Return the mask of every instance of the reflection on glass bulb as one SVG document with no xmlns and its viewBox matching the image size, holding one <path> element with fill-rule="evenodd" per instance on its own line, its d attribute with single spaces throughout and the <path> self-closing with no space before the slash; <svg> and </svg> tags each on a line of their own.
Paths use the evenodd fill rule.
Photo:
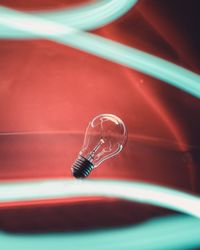
<svg viewBox="0 0 200 250">
<path fill-rule="evenodd" d="M 79 178 L 84 178 L 89 175 L 93 168 L 98 167 L 101 163 L 107 159 L 112 157 L 119 153 L 122 149 L 127 139 L 127 131 L 125 126 L 122 120 L 116 116 L 111 114 L 102 114 L 95 117 L 89 124 L 86 130 L 84 141 L 81 151 L 80 150 L 78 158 L 75 162 L 72 167 L 72 172 L 74 177 Z"/>
</svg>

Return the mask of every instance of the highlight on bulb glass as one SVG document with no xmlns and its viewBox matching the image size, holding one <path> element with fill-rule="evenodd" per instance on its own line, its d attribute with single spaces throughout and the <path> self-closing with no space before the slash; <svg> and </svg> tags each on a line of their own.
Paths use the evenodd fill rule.
<svg viewBox="0 0 200 250">
<path fill-rule="evenodd" d="M 78 155 L 77 159 L 72 166 L 72 173 L 75 178 L 84 178 L 88 176 L 92 170 L 100 165 L 104 161 L 118 154 L 123 148 L 127 140 L 127 130 L 125 125 L 122 120 L 118 117 L 114 115 L 110 114 L 100 114 L 92 119 L 89 123 L 85 133 L 85 136 L 82 148 Z"/>
</svg>

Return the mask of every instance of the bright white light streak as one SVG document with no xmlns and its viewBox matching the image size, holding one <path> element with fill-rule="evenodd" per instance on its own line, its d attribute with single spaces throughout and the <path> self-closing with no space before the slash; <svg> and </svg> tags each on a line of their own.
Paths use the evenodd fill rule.
<svg viewBox="0 0 200 250">
<path fill-rule="evenodd" d="M 40 37 L 53 36 L 57 36 L 63 34 L 68 34 L 76 31 L 75 29 L 71 27 L 58 24 L 56 22 L 50 21 L 46 21 L 46 20 L 39 17 L 36 17 L 33 15 L 18 12 L 7 8 L 1 7 L 0 8 L 1 12 L 0 13 L 0 23 L 1 25 L 5 25 L 7 27 L 15 27 L 15 29 L 19 30 L 24 31 L 30 34 L 33 34 Z M 2 27 L 0 27 L 1 31 Z"/>
<path fill-rule="evenodd" d="M 137 2 L 137 0 L 125 0 L 121 1 L 117 0 L 102 0 L 89 4 L 81 5 L 80 7 L 66 8 L 68 9 L 53 11 L 33 11 L 27 13 L 33 14 L 41 20 L 41 19 L 54 22 L 58 24 L 63 24 L 66 28 L 66 26 L 75 28 L 80 29 L 95 29 L 102 26 L 107 24 L 115 20 L 125 13 L 134 6 Z M 6 29 L 0 26 L 0 37 L 9 38 L 34 38 L 34 33 L 31 34 L 26 32 L 22 29 L 17 30 L 15 26 L 6 27 Z M 8 20 L 11 17 L 7 16 Z"/>
<path fill-rule="evenodd" d="M 108 197 L 112 197 L 154 205 L 174 210 L 200 218 L 200 198 L 183 192 L 160 186 L 145 183 L 109 180 L 81 180 L 59 179 L 55 180 L 40 181 L 18 182 L 11 182 L 13 183 L 6 182 L 0 184 L 0 202 L 7 202 L 24 201 L 37 200 L 52 199 L 74 197 L 99 196 Z"/>
<path fill-rule="evenodd" d="M 68 27 L 57 23 L 51 22 L 53 21 L 44 20 L 40 18 L 37 21 L 37 17 L 1 7 L 0 9 L 0 23 L 4 25 L 0 30 L 6 30 L 6 27 L 17 28 L 30 34 L 34 34 L 36 37 L 40 36 L 57 42 L 66 45 L 70 46 L 114 62 L 132 68 L 166 82 L 187 92 L 199 98 L 200 98 L 200 76 L 191 71 L 157 57 L 138 50 L 104 38 Z M 17 19 L 17 23 L 15 23 L 15 17 Z M 26 26 L 24 19 L 28 24 Z M 4 16 L 1 16 L 2 12 Z M 33 26 L 33 29 L 29 28 Z M 34 24 L 36 21 L 37 25 Z M 41 26 L 38 24 L 41 23 Z"/>
</svg>

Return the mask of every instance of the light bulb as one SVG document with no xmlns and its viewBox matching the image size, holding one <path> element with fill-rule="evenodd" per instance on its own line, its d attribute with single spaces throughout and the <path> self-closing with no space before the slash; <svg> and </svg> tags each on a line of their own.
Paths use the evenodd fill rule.
<svg viewBox="0 0 200 250">
<path fill-rule="evenodd" d="M 93 118 L 93 119 L 89 124 L 86 130 L 84 141 L 81 151 L 80 151 L 77 159 L 72 166 L 72 173 L 74 177 L 79 178 L 84 178 L 88 176 L 92 170 L 92 169 L 97 167 L 104 161 L 118 154 L 123 148 L 126 142 L 127 138 L 127 131 L 125 126 L 122 120 L 116 116 L 111 114 L 102 114 Z"/>
</svg>

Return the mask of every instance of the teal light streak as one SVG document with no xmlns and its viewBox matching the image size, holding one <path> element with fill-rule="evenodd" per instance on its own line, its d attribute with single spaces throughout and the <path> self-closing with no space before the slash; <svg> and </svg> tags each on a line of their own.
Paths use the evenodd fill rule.
<svg viewBox="0 0 200 250">
<path fill-rule="evenodd" d="M 57 180 L 39 181 L 25 182 L 3 183 L 0 184 L 0 202 L 26 201 L 42 199 L 50 199 L 74 197 L 99 196 L 110 197 L 114 197 L 127 200 L 150 204 L 167 208 L 191 215 L 200 218 L 200 199 L 197 197 L 186 193 L 171 189 L 146 183 L 141 183 L 124 181 L 104 180 L 82 181 L 72 180 L 61 179 Z"/>
<path fill-rule="evenodd" d="M 78 7 L 65 10 L 55 11 L 44 13 L 46 12 L 31 12 L 40 17 L 67 25 L 67 26 L 71 26 L 78 29 L 84 29 L 88 30 L 91 29 L 95 29 L 111 22 L 115 20 L 124 14 L 136 4 L 138 0 L 125 0 L 121 1 L 117 0 L 103 0 L 90 4 L 88 4 L 85 6 Z"/>
<path fill-rule="evenodd" d="M 103 58 L 123 65 L 132 68 L 166 82 L 191 94 L 200 99 L 200 75 L 157 57 L 130 47 L 109 40 L 93 34 L 78 30 L 74 27 L 68 26 L 36 16 L 15 11 L 7 8 L 1 7 L 0 10 L 0 34 L 2 39 L 4 33 L 11 34 L 8 28 L 24 32 L 32 38 L 33 36 L 53 40 L 58 42 L 84 51 Z M 110 19 L 112 15 L 110 14 Z"/>
<path fill-rule="evenodd" d="M 125 0 L 121 1 L 117 0 L 102 0 L 91 4 L 83 5 L 80 7 L 72 8 L 68 8 L 64 10 L 43 12 L 39 11 L 35 12 L 28 12 L 35 16 L 44 20 L 56 22 L 58 24 L 79 29 L 83 29 L 87 30 L 91 29 L 95 29 L 111 22 L 115 20 L 128 11 L 132 7 L 137 3 L 137 0 Z M 0 37 L 12 39 L 21 38 L 35 38 L 34 33 L 32 34 L 28 33 L 25 31 L 18 29 L 14 26 L 10 26 L 3 29 L 3 27 L 0 28 Z M 4 15 L 3 11 L 0 12 Z M 13 12 L 14 16 L 15 18 L 15 14 Z M 10 16 L 7 17 L 10 18 Z"/>
<path fill-rule="evenodd" d="M 198 98 L 200 98 L 200 75 L 192 72 L 177 65 L 157 57 L 130 47 L 109 40 L 89 33 L 79 32 L 79 33 L 68 35 L 70 36 L 62 36 L 54 39 L 59 42 L 90 53 L 111 61 L 116 62 L 120 64 L 131 68 L 164 81 L 180 89 L 193 95 Z"/>
<path fill-rule="evenodd" d="M 132 0 L 126 0 L 122 1 L 116 0 L 106 0 L 75 9 L 53 12 L 27 14 L 2 7 L 0 7 L 0 38 L 46 38 L 84 51 L 103 58 L 126 66 L 162 80 L 191 94 L 199 98 L 200 96 L 200 76 L 190 71 L 159 58 L 138 50 L 80 30 L 97 28 L 114 20 L 123 14 L 137 2 Z M 159 221 L 149 222 L 136 228 L 121 229 L 108 232 L 93 232 L 82 234 L 64 234 L 28 236 L 12 236 L 1 233 L 0 238 L 1 249 L 21 249 L 22 246 L 28 249 L 66 249 L 66 247 L 73 249 L 88 249 L 92 248 L 99 249 L 110 249 L 147 249 L 186 249 L 200 245 L 199 230 L 199 220 L 195 220 L 191 218 L 181 219 L 174 218 L 172 219 L 168 218 L 166 222 L 165 218 Z M 192 215 L 196 217 L 200 218 L 200 199 L 192 195 L 182 192 L 162 187 L 149 184 L 107 180 L 76 182 L 78 181 L 60 180 L 52 180 L 40 182 L 6 183 L 0 184 L 0 202 L 26 201 L 37 199 L 42 200 L 52 198 L 74 197 L 81 196 L 98 196 L 113 197 L 155 205 L 164 207 Z"/>
<path fill-rule="evenodd" d="M 131 250 L 135 249 L 148 250 L 167 250 L 174 249 L 178 250 L 189 249 L 200 246 L 200 221 L 194 218 L 183 216 L 172 216 L 151 220 L 137 226 L 131 226 L 127 228 L 93 231 L 70 233 L 60 233 L 25 235 L 18 235 L 14 234 L 10 235 L 6 233 L 0 233 L 0 245 L 2 250 L 19 250 L 23 249 L 34 250 L 56 250 L 54 249 L 64 250 L 68 249 L 73 250 L 87 250 L 91 249 L 100 250 Z"/>
</svg>

